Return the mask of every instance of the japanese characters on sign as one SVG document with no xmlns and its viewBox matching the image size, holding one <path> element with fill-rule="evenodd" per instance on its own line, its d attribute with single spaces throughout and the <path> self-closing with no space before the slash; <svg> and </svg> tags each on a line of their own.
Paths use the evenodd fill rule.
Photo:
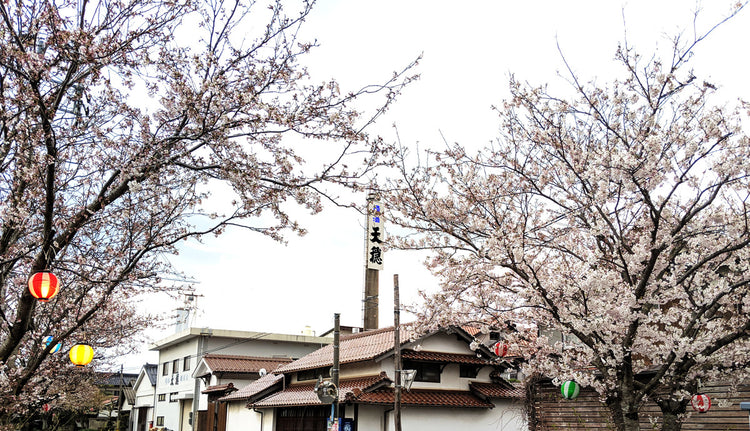
<svg viewBox="0 0 750 431">
<path fill-rule="evenodd" d="M 368 204 L 367 239 L 367 269 L 383 270 L 383 244 L 385 236 L 383 221 L 383 208 L 379 202 L 372 200 Z"/>
</svg>

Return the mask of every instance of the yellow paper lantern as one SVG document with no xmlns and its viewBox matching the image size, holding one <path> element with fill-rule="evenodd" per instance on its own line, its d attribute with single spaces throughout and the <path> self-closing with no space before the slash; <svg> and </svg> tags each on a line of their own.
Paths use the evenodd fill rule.
<svg viewBox="0 0 750 431">
<path fill-rule="evenodd" d="M 92 361 L 94 354 L 93 348 L 89 345 L 85 344 L 76 344 L 70 349 L 69 354 L 71 362 L 78 367 L 82 367 L 88 364 Z"/>
</svg>

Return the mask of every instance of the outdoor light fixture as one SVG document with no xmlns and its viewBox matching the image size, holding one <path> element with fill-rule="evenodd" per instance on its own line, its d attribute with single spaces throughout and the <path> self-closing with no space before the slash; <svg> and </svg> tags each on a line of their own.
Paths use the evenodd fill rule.
<svg viewBox="0 0 750 431">
<path fill-rule="evenodd" d="M 34 273 L 28 280 L 29 290 L 31 294 L 42 302 L 46 302 L 57 294 L 58 290 L 58 279 L 52 272 L 46 271 Z"/>
<path fill-rule="evenodd" d="M 400 370 L 402 387 L 408 391 L 409 391 L 415 379 L 416 375 L 416 370 L 412 369 L 406 369 L 404 370 Z"/>
<path fill-rule="evenodd" d="M 93 348 L 87 344 L 77 344 L 72 347 L 69 352 L 70 359 L 72 363 L 79 367 L 83 367 L 91 362 L 93 358 L 94 354 Z"/>
</svg>

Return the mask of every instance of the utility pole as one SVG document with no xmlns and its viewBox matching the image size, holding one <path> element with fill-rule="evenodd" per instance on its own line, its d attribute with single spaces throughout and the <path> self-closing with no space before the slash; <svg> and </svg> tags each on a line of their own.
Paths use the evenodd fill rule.
<svg viewBox="0 0 750 431">
<path fill-rule="evenodd" d="M 332 382 L 336 390 L 336 395 L 333 402 L 334 406 L 334 422 L 336 426 L 337 431 L 340 425 L 338 423 L 340 419 L 338 390 L 339 392 L 339 364 L 340 360 L 339 355 L 340 333 L 340 313 L 334 313 L 334 330 L 333 353 L 333 365 L 331 375 Z"/>
<path fill-rule="evenodd" d="M 124 399 L 123 392 L 123 364 L 121 364 L 119 375 L 119 386 L 117 403 L 116 418 L 116 423 L 115 430 L 118 431 L 120 430 L 120 415 L 121 407 L 120 409 L 121 399 L 125 400 Z"/>
<path fill-rule="evenodd" d="M 198 412 L 200 397 L 200 385 L 201 381 L 200 377 L 195 379 L 193 396 L 190 426 L 192 431 L 198 430 Z M 208 339 L 212 334 L 213 331 L 209 328 L 203 328 L 200 333 L 200 338 L 199 336 L 196 358 L 196 363 L 199 363 L 205 354 L 207 349 Z"/>
<path fill-rule="evenodd" d="M 394 431 L 401 431 L 401 393 L 402 381 L 401 377 L 402 369 L 402 365 L 400 343 L 400 314 L 399 283 L 398 274 L 394 274 L 393 278 L 394 286 L 394 356 L 395 378 L 394 401 Z"/>
</svg>

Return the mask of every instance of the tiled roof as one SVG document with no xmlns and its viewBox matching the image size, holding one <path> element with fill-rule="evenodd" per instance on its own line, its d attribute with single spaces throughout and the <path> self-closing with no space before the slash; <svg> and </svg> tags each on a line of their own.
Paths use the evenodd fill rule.
<svg viewBox="0 0 750 431">
<path fill-rule="evenodd" d="M 279 358 L 257 357 L 234 355 L 220 355 L 211 354 L 203 356 L 203 359 L 212 372 L 237 373 L 258 373 L 260 369 L 265 369 L 269 372 L 273 371 L 280 365 L 292 362 L 292 358 Z"/>
<path fill-rule="evenodd" d="M 95 384 L 99 385 L 108 386 L 131 386 L 137 379 L 139 374 L 135 373 L 128 373 L 110 372 L 112 373 L 104 372 L 96 372 L 96 380 Z"/>
<path fill-rule="evenodd" d="M 486 397 L 495 398 L 504 398 L 521 399 L 525 398 L 525 392 L 522 386 L 510 385 L 511 384 L 506 385 L 495 383 L 472 382 L 470 385 L 470 389 Z"/>
<path fill-rule="evenodd" d="M 143 368 L 152 386 L 155 386 L 157 382 L 157 373 L 158 365 L 156 364 L 150 364 L 148 363 L 143 366 Z"/>
<path fill-rule="evenodd" d="M 206 394 L 210 394 L 231 391 L 235 391 L 237 390 L 231 382 L 226 384 L 216 385 L 209 386 L 200 393 Z"/>
<path fill-rule="evenodd" d="M 401 406 L 426 407 L 469 408 L 493 408 L 494 404 L 482 400 L 468 391 L 451 391 L 429 390 L 413 390 L 401 393 Z M 392 389 L 385 389 L 366 393 L 362 393 L 356 398 L 355 402 L 365 404 L 394 405 L 394 393 Z"/>
<path fill-rule="evenodd" d="M 300 384 L 289 386 L 284 390 L 254 403 L 254 407 L 277 407 L 294 406 L 323 405 L 314 392 L 315 383 L 312 382 L 307 384 Z M 362 377 L 350 379 L 344 379 L 339 382 L 339 400 L 343 401 L 347 399 L 347 394 L 361 394 L 381 384 L 390 384 L 391 380 L 383 373 L 378 375 Z"/>
<path fill-rule="evenodd" d="M 135 392 L 133 388 L 132 388 L 127 387 L 123 388 L 123 395 L 128 404 L 133 405 L 135 404 L 135 401 L 136 397 Z"/>
<path fill-rule="evenodd" d="M 220 401 L 226 401 L 249 400 L 254 396 L 278 383 L 283 379 L 283 375 L 268 374 L 256 380 L 234 393 L 221 398 Z"/>
<path fill-rule="evenodd" d="M 394 327 L 388 327 L 345 336 L 341 336 L 339 346 L 339 358 L 340 364 L 369 360 L 373 359 L 393 349 L 394 345 Z M 279 367 L 276 372 L 285 373 L 322 367 L 332 365 L 333 359 L 333 345 L 329 344 L 289 364 Z M 401 340 L 408 340 L 410 335 L 401 333 Z"/>
<path fill-rule="evenodd" d="M 472 354 L 460 354 L 425 351 L 421 351 L 405 350 L 401 352 L 402 358 L 407 359 L 432 362 L 443 362 L 465 364 L 488 365 L 492 365 L 492 362 L 478 357 Z"/>
<path fill-rule="evenodd" d="M 479 328 L 474 327 L 470 326 L 461 326 L 460 328 L 462 329 L 468 334 L 472 336 L 476 336 L 477 334 L 481 332 Z"/>
</svg>

